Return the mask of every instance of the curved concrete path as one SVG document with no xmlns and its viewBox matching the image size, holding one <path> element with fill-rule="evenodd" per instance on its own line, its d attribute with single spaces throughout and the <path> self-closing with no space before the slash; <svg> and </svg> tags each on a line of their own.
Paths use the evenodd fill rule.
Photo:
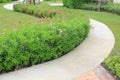
<svg viewBox="0 0 120 80">
<path fill-rule="evenodd" d="M 3 7 L 6 9 L 11 10 L 13 10 L 13 4 L 16 2 L 23 2 L 25 0 L 17 0 L 19 1 L 14 1 L 14 3 L 5 4 Z M 40 0 L 41 3 L 43 0 Z"/>
<path fill-rule="evenodd" d="M 3 6 L 4 8 L 9 10 L 13 10 L 13 4 L 15 3 L 9 3 L 11 4 L 6 4 Z M 50 6 L 63 6 L 63 4 L 61 3 L 49 3 Z M 14 1 L 17 2 L 22 2 L 24 0 L 20 0 L 18 1 Z M 42 2 L 44 0 L 39 0 Z"/>
<path fill-rule="evenodd" d="M 91 26 L 92 26 L 89 33 L 88 37 L 83 41 L 84 42 L 72 51 L 66 55 L 58 59 L 52 61 L 37 65 L 27 68 L 12 72 L 0 75 L 0 80 L 73 80 L 77 77 L 84 73 L 92 70 L 96 68 L 109 54 L 114 46 L 115 41 L 114 37 L 112 33 L 106 25 L 100 22 L 96 21 L 92 19 L 90 19 Z"/>
<path fill-rule="evenodd" d="M 9 10 L 13 10 L 13 3 L 9 4 L 6 4 L 3 6 L 4 8 Z"/>
</svg>

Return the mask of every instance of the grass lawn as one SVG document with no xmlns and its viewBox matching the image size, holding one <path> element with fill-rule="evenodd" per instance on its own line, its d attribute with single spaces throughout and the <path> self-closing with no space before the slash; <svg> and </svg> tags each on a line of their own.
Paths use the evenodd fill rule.
<svg viewBox="0 0 120 80">
<path fill-rule="evenodd" d="M 26 23 L 29 22 L 34 21 L 36 18 L 37 20 L 37 18 L 24 14 L 23 14 L 9 10 L 3 8 L 3 5 L 5 4 L 0 4 L 0 32 L 4 32 L 4 30 L 9 29 L 13 29 L 17 27 L 19 23 L 19 21 Z"/>
</svg>

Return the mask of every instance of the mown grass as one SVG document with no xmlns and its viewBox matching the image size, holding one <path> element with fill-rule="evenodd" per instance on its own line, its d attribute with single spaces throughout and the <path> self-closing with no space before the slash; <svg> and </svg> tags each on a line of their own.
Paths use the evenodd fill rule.
<svg viewBox="0 0 120 80">
<path fill-rule="evenodd" d="M 4 32 L 4 30 L 9 29 L 11 30 L 15 28 L 19 25 L 19 22 L 25 23 L 34 21 L 34 20 L 38 18 L 35 18 L 35 17 L 20 13 L 5 9 L 3 7 L 4 4 L 0 4 L 0 32 Z"/>
</svg>

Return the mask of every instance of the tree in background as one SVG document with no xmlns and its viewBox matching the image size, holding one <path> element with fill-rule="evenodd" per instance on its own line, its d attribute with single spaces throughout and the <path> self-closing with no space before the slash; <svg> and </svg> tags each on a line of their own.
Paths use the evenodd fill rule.
<svg viewBox="0 0 120 80">
<path fill-rule="evenodd" d="M 92 1 L 90 0 L 62 0 L 62 1 L 64 5 L 65 6 L 69 8 L 79 9 L 82 5 L 82 4 L 89 3 Z"/>
<path fill-rule="evenodd" d="M 98 0 L 98 11 L 102 10 L 101 9 L 102 4 L 106 2 L 108 0 Z"/>
</svg>

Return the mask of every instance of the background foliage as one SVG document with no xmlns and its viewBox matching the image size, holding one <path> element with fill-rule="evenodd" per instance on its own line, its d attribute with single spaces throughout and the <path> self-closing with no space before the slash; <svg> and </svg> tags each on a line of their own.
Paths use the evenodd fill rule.
<svg viewBox="0 0 120 80">
<path fill-rule="evenodd" d="M 112 56 L 108 58 L 104 61 L 105 65 L 107 65 L 110 70 L 112 70 L 113 74 L 116 74 L 119 78 L 120 76 L 120 56 L 119 55 L 116 55 Z"/>
<path fill-rule="evenodd" d="M 90 0 L 62 0 L 64 5 L 65 6 L 71 8 L 76 8 L 77 9 L 81 7 L 82 5 L 82 4 L 86 3 L 90 3 L 92 1 Z"/>
<path fill-rule="evenodd" d="M 101 7 L 101 11 L 104 11 L 114 13 L 120 15 L 120 4 L 114 4 L 110 2 L 107 3 L 102 5 Z M 81 7 L 81 9 L 89 10 L 93 10 L 97 11 L 98 9 L 98 4 L 94 3 L 95 4 L 92 3 L 88 3 L 90 4 L 83 4 Z"/>
</svg>

